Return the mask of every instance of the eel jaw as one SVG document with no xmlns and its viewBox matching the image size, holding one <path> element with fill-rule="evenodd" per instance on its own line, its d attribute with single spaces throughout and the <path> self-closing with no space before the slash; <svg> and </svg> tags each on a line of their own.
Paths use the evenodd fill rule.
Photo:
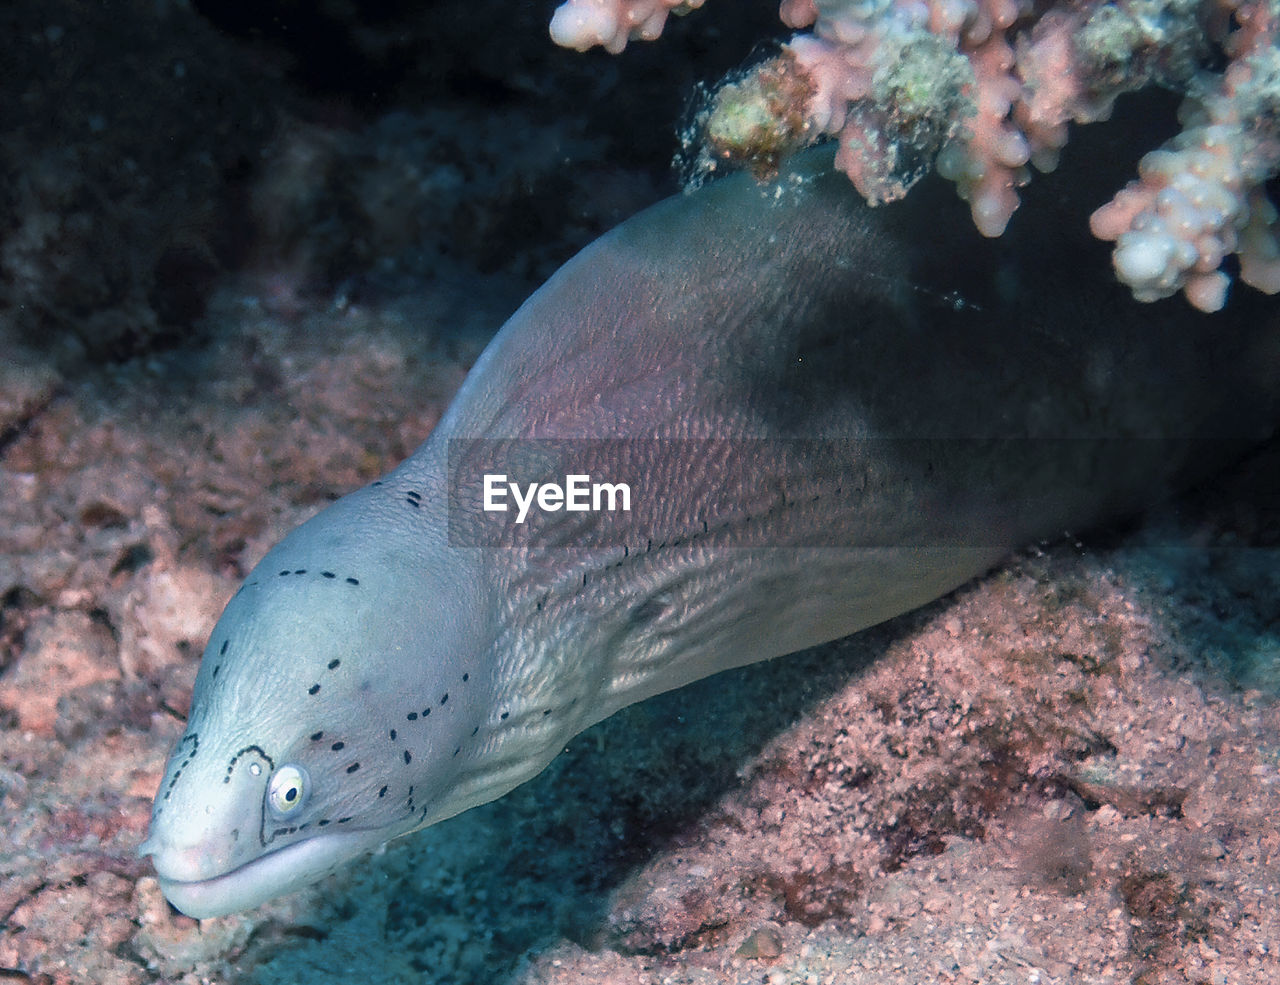
<svg viewBox="0 0 1280 985">
<path fill-rule="evenodd" d="M 275 897 L 295 891 L 317 881 L 363 852 L 377 849 L 387 840 L 387 834 L 376 829 L 346 831 L 318 834 L 266 853 L 223 873 L 202 879 L 186 880 L 166 876 L 166 848 L 152 836 L 138 847 L 139 856 L 151 855 L 161 889 L 166 899 L 180 912 L 197 919 L 221 916 L 250 909 Z"/>
</svg>

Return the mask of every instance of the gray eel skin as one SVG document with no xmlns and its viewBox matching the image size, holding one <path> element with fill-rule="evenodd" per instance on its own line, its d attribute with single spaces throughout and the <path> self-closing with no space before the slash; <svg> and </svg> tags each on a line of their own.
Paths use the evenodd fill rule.
<svg viewBox="0 0 1280 985">
<path fill-rule="evenodd" d="M 1111 281 L 1104 248 L 1088 240 L 1084 213 L 1057 197 L 1067 179 L 1044 179 L 1001 240 L 980 240 L 952 193 L 927 180 L 900 206 L 867 209 L 821 152 L 803 158 L 770 186 L 735 176 L 648 209 L 585 249 L 527 301 L 490 343 L 436 431 L 400 468 L 329 506 L 271 550 L 228 604 L 203 653 L 188 724 L 160 784 L 146 844 L 166 896 L 180 911 L 202 918 L 244 909 L 307 884 L 387 841 L 498 797 L 541 771 L 573 735 L 624 706 L 705 676 L 846 635 L 941 596 L 1024 544 L 1136 510 L 1267 434 L 1276 420 L 1280 303 L 1242 288 L 1219 316 L 1199 315 L 1179 299 L 1140 306 Z M 546 478 L 576 472 L 633 483 L 633 511 L 542 512 L 527 524 L 479 509 L 472 480 L 488 469 Z"/>
</svg>

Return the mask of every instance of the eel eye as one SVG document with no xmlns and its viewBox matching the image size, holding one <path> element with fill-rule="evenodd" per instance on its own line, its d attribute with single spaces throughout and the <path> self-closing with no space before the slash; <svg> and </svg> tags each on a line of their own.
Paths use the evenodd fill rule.
<svg viewBox="0 0 1280 985">
<path fill-rule="evenodd" d="M 285 764 L 278 768 L 272 775 L 268 783 L 267 794 L 267 803 L 272 814 L 276 819 L 285 820 L 297 814 L 307 801 L 310 791 L 310 782 L 308 774 L 303 767 L 293 764 Z"/>
</svg>

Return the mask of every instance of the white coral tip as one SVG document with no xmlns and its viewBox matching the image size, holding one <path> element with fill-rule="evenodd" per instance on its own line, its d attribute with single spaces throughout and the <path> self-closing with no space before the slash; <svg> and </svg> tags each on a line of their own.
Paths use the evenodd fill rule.
<svg viewBox="0 0 1280 985">
<path fill-rule="evenodd" d="M 580 51 L 586 51 L 597 44 L 612 50 L 620 36 L 625 46 L 626 33 L 621 31 L 613 4 L 590 3 L 579 0 L 568 0 L 555 10 L 550 23 L 550 37 L 558 45 Z"/>
<path fill-rule="evenodd" d="M 1113 260 L 1117 274 L 1123 282 L 1133 287 L 1153 288 L 1171 288 L 1171 272 L 1175 251 L 1175 244 L 1169 237 L 1161 234 L 1143 231 L 1130 231 L 1119 235 L 1113 255 Z"/>
</svg>

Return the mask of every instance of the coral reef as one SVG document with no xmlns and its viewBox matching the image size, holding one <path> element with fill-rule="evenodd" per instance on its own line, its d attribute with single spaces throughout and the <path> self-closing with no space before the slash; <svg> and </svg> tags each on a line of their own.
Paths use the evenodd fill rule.
<svg viewBox="0 0 1280 985">
<path fill-rule="evenodd" d="M 983 236 L 1000 236 L 1019 204 L 1018 189 L 1030 180 L 1030 168 L 1053 171 L 1070 126 L 1107 119 L 1118 96 L 1153 86 L 1183 92 L 1182 132 L 1139 164 L 1140 178 L 1097 211 L 1090 227 L 1100 239 L 1113 240 L 1115 274 L 1144 302 L 1182 292 L 1195 307 L 1212 312 L 1224 306 L 1230 279 L 1223 260 L 1237 256 L 1241 281 L 1267 293 L 1280 292 L 1280 227 L 1263 185 L 1280 171 L 1280 9 L 1275 0 L 1134 0 L 1039 4 L 1024 0 L 782 0 L 781 19 L 799 30 L 780 54 L 724 85 L 703 115 L 702 172 L 724 163 L 744 163 L 760 174 L 772 171 L 781 155 L 827 135 L 838 139 L 837 164 L 872 205 L 898 200 L 931 168 L 956 184 Z M 671 9 L 681 14 L 701 4 L 659 0 L 566 0 L 553 17 L 551 37 L 567 47 L 621 51 L 630 39 L 654 39 Z"/>
</svg>

